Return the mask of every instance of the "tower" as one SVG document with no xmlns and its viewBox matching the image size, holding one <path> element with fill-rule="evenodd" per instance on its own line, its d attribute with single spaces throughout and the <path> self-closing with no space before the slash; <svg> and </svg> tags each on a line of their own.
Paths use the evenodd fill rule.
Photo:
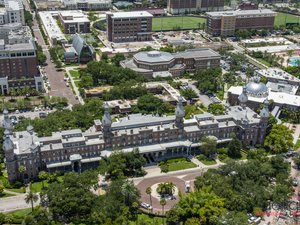
<svg viewBox="0 0 300 225">
<path fill-rule="evenodd" d="M 183 121 L 185 114 L 185 112 L 182 101 L 183 101 L 183 99 L 181 95 L 178 99 L 178 103 L 176 108 L 175 111 L 175 117 L 176 115 L 175 123 L 176 127 L 179 127 L 177 128 L 182 129 L 184 125 L 184 119 Z"/>
<path fill-rule="evenodd" d="M 6 109 L 4 109 L 3 112 L 4 117 L 3 121 L 3 125 L 2 123 L 4 129 L 10 134 L 12 133 L 13 125 L 10 119 L 8 114 L 8 110 Z"/>
<path fill-rule="evenodd" d="M 266 98 L 263 103 L 264 106 L 263 107 L 260 112 L 260 118 L 261 116 L 260 125 L 260 130 L 258 138 L 258 143 L 260 143 L 260 144 L 264 142 L 265 134 L 266 136 L 266 131 L 268 126 L 269 112 L 269 102 Z"/>
<path fill-rule="evenodd" d="M 3 150 L 5 154 L 6 166 L 9 181 L 12 182 L 18 178 L 16 160 L 15 161 L 14 149 L 14 145 L 11 139 L 10 138 L 10 131 L 6 130 L 5 129 L 4 133 Z"/>
<path fill-rule="evenodd" d="M 104 114 L 102 120 L 102 128 L 105 144 L 107 147 L 111 147 L 111 142 L 112 142 L 111 138 L 112 130 L 111 128 L 112 122 L 111 116 L 109 112 L 109 107 L 107 103 L 105 103 L 104 106 Z"/>
<path fill-rule="evenodd" d="M 240 103 L 240 104 L 243 108 L 244 109 L 245 109 L 247 101 L 248 101 L 247 90 L 246 86 L 243 86 L 243 90 L 241 94 L 239 95 L 238 99 Z"/>
</svg>

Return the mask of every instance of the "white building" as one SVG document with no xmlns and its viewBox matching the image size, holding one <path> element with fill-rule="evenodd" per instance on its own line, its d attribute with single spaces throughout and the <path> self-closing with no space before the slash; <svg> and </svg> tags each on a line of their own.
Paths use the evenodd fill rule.
<svg viewBox="0 0 300 225">
<path fill-rule="evenodd" d="M 0 25 L 10 23 L 20 23 L 25 26 L 25 22 L 24 9 L 22 1 L 18 0 L 5 0 L 4 2 L 5 8 L 1 9 L 0 10 Z"/>
</svg>

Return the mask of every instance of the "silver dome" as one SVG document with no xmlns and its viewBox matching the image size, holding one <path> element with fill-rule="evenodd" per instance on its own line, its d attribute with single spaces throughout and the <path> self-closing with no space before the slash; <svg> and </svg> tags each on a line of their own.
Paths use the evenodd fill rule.
<svg viewBox="0 0 300 225">
<path fill-rule="evenodd" d="M 268 89 L 265 84 L 261 83 L 251 82 L 246 85 L 247 94 L 254 97 L 266 97 L 268 94 Z"/>
</svg>

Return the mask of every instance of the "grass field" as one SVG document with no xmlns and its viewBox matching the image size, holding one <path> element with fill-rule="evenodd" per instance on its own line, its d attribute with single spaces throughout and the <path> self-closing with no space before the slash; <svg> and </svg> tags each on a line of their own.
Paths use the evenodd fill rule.
<svg viewBox="0 0 300 225">
<path fill-rule="evenodd" d="M 300 21 L 299 18 L 299 16 L 297 16 L 289 14 L 281 13 L 277 13 L 277 15 L 275 19 L 275 24 L 276 26 L 285 25 L 285 23 L 296 23 Z"/>
<path fill-rule="evenodd" d="M 15 196 L 15 195 L 3 192 L 3 193 L 0 194 L 0 198 L 11 197 L 11 196 Z"/>
<path fill-rule="evenodd" d="M 176 158 L 174 159 L 170 159 L 166 161 L 160 163 L 161 169 L 164 165 L 168 167 L 168 171 L 171 172 L 169 171 L 183 170 L 196 167 L 198 166 L 190 160 L 186 158 Z"/>
<path fill-rule="evenodd" d="M 132 221 L 128 224 L 132 225 L 143 224 L 148 224 L 159 225 L 164 224 L 164 218 L 155 216 L 153 216 L 145 214 L 139 214 L 137 218 L 137 221 Z"/>
<path fill-rule="evenodd" d="M 173 30 L 174 28 L 187 29 L 199 29 L 199 23 L 206 23 L 206 19 L 205 18 L 191 17 L 186 16 L 182 17 L 167 17 L 157 18 L 153 18 L 152 27 L 153 31 L 169 30 Z"/>
</svg>

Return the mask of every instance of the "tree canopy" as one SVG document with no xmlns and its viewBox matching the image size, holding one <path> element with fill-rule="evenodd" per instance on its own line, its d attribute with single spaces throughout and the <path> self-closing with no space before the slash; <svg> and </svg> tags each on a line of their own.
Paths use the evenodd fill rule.
<svg viewBox="0 0 300 225">
<path fill-rule="evenodd" d="M 217 92 L 218 89 L 221 84 L 222 79 L 221 78 L 222 70 L 219 68 L 211 68 L 209 69 L 197 72 L 195 75 L 195 77 L 198 83 L 198 89 L 203 93 L 213 93 Z"/>
<path fill-rule="evenodd" d="M 281 124 L 278 124 L 273 126 L 270 132 L 266 137 L 264 143 L 264 145 L 267 149 L 276 154 L 278 154 L 286 152 L 290 149 L 289 148 L 293 147 L 293 138 L 291 130 L 290 130 L 285 126 Z"/>
</svg>

